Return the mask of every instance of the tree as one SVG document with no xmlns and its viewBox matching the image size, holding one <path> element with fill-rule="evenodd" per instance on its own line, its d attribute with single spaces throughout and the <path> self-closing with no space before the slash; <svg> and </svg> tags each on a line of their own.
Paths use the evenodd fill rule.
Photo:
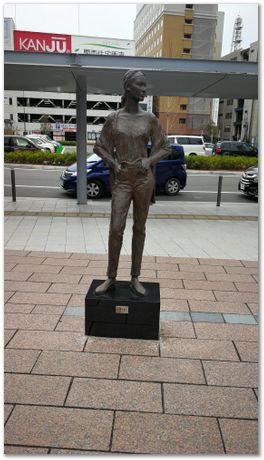
<svg viewBox="0 0 264 460">
<path fill-rule="evenodd" d="M 50 133 L 50 129 L 49 116 L 45 114 L 44 114 L 40 117 L 41 127 L 41 133 L 44 134 L 48 134 Z"/>
<path fill-rule="evenodd" d="M 211 120 L 210 120 L 206 126 L 205 128 L 205 132 L 207 137 L 210 138 L 211 142 L 213 142 L 213 139 L 217 139 L 218 137 L 219 129 L 215 123 Z"/>
</svg>

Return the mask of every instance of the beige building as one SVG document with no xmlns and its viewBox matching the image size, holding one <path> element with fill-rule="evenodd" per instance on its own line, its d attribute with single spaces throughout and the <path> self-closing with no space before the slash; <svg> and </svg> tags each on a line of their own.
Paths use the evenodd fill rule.
<svg viewBox="0 0 264 460">
<path fill-rule="evenodd" d="M 223 26 L 223 13 L 218 15 L 218 4 L 139 4 L 137 8 L 137 14 L 134 24 L 135 54 L 139 56 L 145 56 L 175 58 L 213 59 L 220 58 Z M 169 97 L 154 97 L 153 107 L 154 112 L 158 115 L 164 131 L 168 134 L 201 134 L 211 117 L 211 100 L 203 98 Z M 220 21 L 217 29 L 218 17 Z"/>
</svg>

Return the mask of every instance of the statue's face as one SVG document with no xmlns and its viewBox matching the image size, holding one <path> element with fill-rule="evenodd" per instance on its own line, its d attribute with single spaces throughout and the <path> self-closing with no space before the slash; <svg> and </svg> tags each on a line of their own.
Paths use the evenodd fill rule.
<svg viewBox="0 0 264 460">
<path fill-rule="evenodd" d="M 136 76 L 132 79 L 129 82 L 126 89 L 129 96 L 138 101 L 143 101 L 146 94 L 146 80 L 144 76 L 143 75 L 141 76 Z"/>
</svg>

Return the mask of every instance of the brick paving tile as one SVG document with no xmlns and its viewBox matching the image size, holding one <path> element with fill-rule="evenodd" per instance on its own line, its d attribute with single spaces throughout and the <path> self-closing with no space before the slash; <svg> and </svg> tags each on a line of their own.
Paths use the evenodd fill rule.
<svg viewBox="0 0 264 460">
<path fill-rule="evenodd" d="M 15 292 L 11 292 L 10 290 L 10 292 L 5 290 L 4 293 L 4 303 L 8 302 L 12 297 L 13 300 Z"/>
<path fill-rule="evenodd" d="M 40 375 L 9 374 L 5 374 L 5 384 L 4 389 L 5 397 L 5 401 L 11 403 L 30 404 L 53 405 L 63 405 L 71 381 L 71 377 L 38 376 Z"/>
<path fill-rule="evenodd" d="M 56 274 L 60 272 L 61 268 L 60 266 L 56 266 L 38 265 L 31 265 L 19 264 L 15 266 L 13 270 L 15 272 L 28 272 L 32 274 L 33 273 L 47 273 L 49 274 L 54 273 Z"/>
<path fill-rule="evenodd" d="M 4 346 L 8 345 L 7 344 L 12 338 L 16 332 L 16 330 L 4 330 Z"/>
<path fill-rule="evenodd" d="M 113 418 L 113 412 L 100 410 L 88 410 L 64 408 L 29 406 L 16 406 L 6 426 L 5 441 L 8 444 L 16 444 L 30 446 L 45 446 L 63 448 L 68 448 L 104 450 L 109 450 L 110 441 Z"/>
<path fill-rule="evenodd" d="M 138 355 L 159 356 L 159 345 L 158 341 L 150 340 L 128 339 L 105 338 L 99 337 L 88 337 L 84 352 L 112 353 L 120 354 L 125 355 Z"/>
<path fill-rule="evenodd" d="M 58 375 L 65 375 L 78 377 L 107 378 L 117 378 L 119 363 L 119 355 L 98 353 L 60 352 L 48 351 L 42 353 L 36 365 L 33 370 L 33 373 L 37 374 Z"/>
<path fill-rule="evenodd" d="M 247 305 L 250 310 L 251 311 L 253 315 L 257 315 L 259 312 L 259 303 L 249 302 L 247 302 Z"/>
<path fill-rule="evenodd" d="M 57 325 L 55 329 L 57 331 L 68 331 L 83 332 L 84 330 L 84 317 L 83 317 L 63 316 Z"/>
<path fill-rule="evenodd" d="M 145 454 L 212 454 L 224 454 L 220 433 L 215 419 L 196 417 L 188 417 L 163 414 L 147 414 L 135 413 L 117 412 L 115 420 L 112 448 L 112 452 L 119 452 Z"/>
<path fill-rule="evenodd" d="M 50 454 L 54 455 L 58 454 L 63 455 L 89 455 L 93 454 L 102 455 L 112 455 L 111 452 L 101 451 L 84 450 L 70 449 L 51 449 L 50 452 Z"/>
<path fill-rule="evenodd" d="M 67 305 L 68 307 L 73 306 L 78 306 L 84 307 L 85 300 L 85 296 L 83 295 L 73 294 L 70 299 Z M 87 288 L 88 291 L 89 287 L 89 285 Z"/>
<path fill-rule="evenodd" d="M 22 304 L 10 303 L 6 303 L 4 309 L 5 313 L 22 313 L 27 314 L 31 313 L 35 306 L 34 304 Z"/>
<path fill-rule="evenodd" d="M 7 313 L 5 316 L 5 329 L 15 329 L 38 330 L 54 330 L 59 320 L 60 315 L 43 315 L 45 314 L 39 315 L 35 314 L 35 315 L 19 313 Z"/>
<path fill-rule="evenodd" d="M 119 379 L 166 382 L 167 381 L 173 382 L 196 383 L 205 383 L 204 377 L 200 361 L 193 360 L 170 358 L 149 357 L 143 356 L 122 356 L 119 374 Z"/>
<path fill-rule="evenodd" d="M 191 289 L 212 290 L 216 290 L 214 289 L 225 291 L 236 291 L 236 289 L 234 283 L 225 281 L 216 281 L 218 282 L 210 281 L 201 281 L 187 280 L 183 280 L 184 286 L 187 289 Z"/>
<path fill-rule="evenodd" d="M 64 266 L 62 270 L 61 269 L 60 274 L 65 274 L 70 275 L 74 271 L 74 274 L 89 275 L 94 277 L 95 276 L 105 277 L 106 275 L 106 270 L 99 269 L 99 274 L 92 271 L 91 268 L 84 266 L 79 267 L 79 266 L 74 267 L 74 269 L 73 271 L 72 267 L 66 266 Z"/>
<path fill-rule="evenodd" d="M 215 300 L 215 298 L 213 292 L 209 291 L 190 289 L 177 289 L 161 288 L 160 291 L 160 295 L 161 299 L 168 298 L 186 299 L 189 300 L 189 299 L 206 300 Z"/>
<path fill-rule="evenodd" d="M 199 258 L 198 260 L 201 266 L 202 265 L 214 265 L 212 266 L 218 265 L 237 266 L 243 266 L 241 261 L 240 260 L 232 259 L 207 259 Z"/>
<path fill-rule="evenodd" d="M 32 314 L 45 314 L 58 315 L 62 315 L 66 307 L 65 305 L 48 305 L 42 304 L 44 305 L 36 305 L 32 311 Z"/>
<path fill-rule="evenodd" d="M 246 455 L 250 454 L 255 455 L 259 454 L 258 437 L 258 425 L 257 421 L 249 420 L 238 420 L 220 419 L 219 421 L 221 430 L 223 437 L 227 454 L 231 454 Z"/>
<path fill-rule="evenodd" d="M 31 253 L 29 252 L 31 251 L 17 250 L 5 249 L 5 256 L 20 256 L 18 257 L 26 256 Z"/>
<path fill-rule="evenodd" d="M 178 280 L 170 279 L 160 278 L 157 280 L 160 285 L 160 288 L 172 288 L 172 289 L 177 287 Z M 149 282 L 153 282 L 153 279 L 147 278 L 145 278 L 144 281 Z M 182 284 L 181 286 L 183 286 Z"/>
<path fill-rule="evenodd" d="M 100 254 L 90 253 L 92 254 L 87 253 L 87 258 L 88 256 L 89 260 L 103 260 L 107 261 L 108 257 L 107 254 Z M 121 255 L 120 258 L 120 260 L 123 260 L 128 259 L 128 256 Z"/>
<path fill-rule="evenodd" d="M 206 359 L 223 360 L 238 361 L 239 359 L 233 344 L 231 341 L 206 340 L 192 339 L 163 338 L 162 338 L 160 341 L 160 349 L 162 357 L 171 357 L 196 359 Z"/>
<path fill-rule="evenodd" d="M 164 320 L 160 321 L 160 336 L 165 337 L 191 338 L 195 338 L 195 333 L 194 329 L 193 324 L 192 322 L 186 322 L 180 321 L 182 322 L 170 321 L 162 321 Z"/>
<path fill-rule="evenodd" d="M 219 417 L 248 418 L 257 418 L 258 412 L 257 401 L 250 389 L 209 386 L 205 385 L 191 385 L 167 384 L 163 385 L 164 391 L 164 396 L 165 412 L 186 415 L 190 415 Z"/>
<path fill-rule="evenodd" d="M 10 404 L 4 404 L 4 423 L 5 423 L 13 409 L 14 405 Z"/>
<path fill-rule="evenodd" d="M 42 293 L 46 292 L 50 285 L 50 283 L 38 283 L 32 282 L 26 281 L 28 282 L 16 281 L 6 281 L 5 284 L 5 289 L 12 291 L 10 290 L 25 292 L 35 292 Z"/>
<path fill-rule="evenodd" d="M 5 281 L 25 281 L 30 277 L 30 273 L 29 272 L 23 273 L 24 272 L 19 272 L 5 271 L 4 278 Z M 41 279 L 38 281 L 42 281 Z"/>
<path fill-rule="evenodd" d="M 78 351 L 82 351 L 86 338 L 83 334 L 71 332 L 71 333 L 51 331 L 25 331 L 19 330 L 16 334 L 8 344 L 8 348 L 34 349 L 43 350 L 59 350 Z"/>
<path fill-rule="evenodd" d="M 87 260 L 79 260 L 81 259 L 76 260 L 71 258 L 51 258 L 47 257 L 43 263 L 43 265 L 47 265 L 51 266 L 56 265 L 60 266 L 77 267 L 81 267 L 81 266 L 85 267 L 87 266 L 89 261 Z"/>
<path fill-rule="evenodd" d="M 5 257 L 5 262 L 7 263 L 11 263 L 27 265 L 31 265 L 33 266 L 42 264 L 45 260 L 45 257 L 31 257 L 29 256 L 25 257 L 17 255 L 14 256 L 10 255 L 11 256 L 7 255 Z"/>
<path fill-rule="evenodd" d="M 197 272 L 205 272 L 222 273 L 226 273 L 226 272 L 222 266 L 200 265 L 196 265 L 180 264 L 179 267 L 180 271 Z"/>
<path fill-rule="evenodd" d="M 258 341 L 258 325 L 228 324 L 217 324 L 195 323 L 194 326 L 198 339 L 209 339 L 232 340 L 239 340 L 250 341 L 254 342 Z"/>
<path fill-rule="evenodd" d="M 33 281 L 36 282 L 40 281 L 44 282 L 61 283 L 79 283 L 80 280 L 82 276 L 80 274 L 78 275 L 74 274 L 70 275 L 62 274 L 42 273 L 33 273 L 29 279 L 29 281 Z"/>
<path fill-rule="evenodd" d="M 179 279 L 184 280 L 182 279 L 194 280 L 198 280 L 205 281 L 206 279 L 204 273 L 202 272 L 174 271 L 173 272 L 167 271 L 162 271 L 158 270 L 158 275 L 156 276 L 160 279 L 158 280 L 167 279 Z"/>
<path fill-rule="evenodd" d="M 258 263 L 257 261 L 253 261 L 243 260 L 241 261 L 244 266 L 249 267 L 258 267 Z"/>
<path fill-rule="evenodd" d="M 173 265 L 183 263 L 190 265 L 195 265 L 195 266 L 199 265 L 198 259 L 194 258 L 176 257 L 171 257 L 157 256 L 156 259 L 157 264 L 161 263 Z"/>
<path fill-rule="evenodd" d="M 170 287 L 174 289 L 182 289 L 184 287 L 181 279 L 173 279 L 173 274 L 169 277 L 169 276 L 164 277 L 166 280 L 170 280 L 174 282 L 170 283 Z M 165 288 L 164 284 L 160 286 L 163 290 Z M 159 274 L 158 273 L 158 277 L 161 278 Z M 162 279 L 161 280 L 162 282 Z"/>
<path fill-rule="evenodd" d="M 67 304 L 70 298 L 70 294 L 63 294 L 41 293 L 29 293 L 17 292 L 12 298 L 12 303 L 26 303 L 43 304 L 60 305 Z"/>
<path fill-rule="evenodd" d="M 47 454 L 49 450 L 48 448 L 28 447 L 9 446 L 5 446 L 4 451 L 5 454 L 14 454 L 12 455 L 19 454 L 25 454 L 23 455 L 29 454 L 33 454 L 37 455 L 42 454 Z"/>
<path fill-rule="evenodd" d="M 103 409 L 124 410 L 146 412 L 162 412 L 162 404 L 161 385 L 157 383 L 136 382 L 100 379 L 81 379 L 75 378 L 72 385 L 65 404 L 67 406 L 85 407 L 92 408 Z"/>
<path fill-rule="evenodd" d="M 4 370 L 7 372 L 12 372 L 31 373 L 30 372 L 38 357 L 41 351 L 33 350 L 20 350 L 10 349 L 6 348 L 4 355 Z"/>
<path fill-rule="evenodd" d="M 190 310 L 194 312 L 210 312 L 231 313 L 235 313 L 248 314 L 250 313 L 247 306 L 245 302 L 235 302 L 213 301 L 204 301 L 194 300 L 190 299 L 189 302 Z"/>
<path fill-rule="evenodd" d="M 256 267 L 230 267 L 226 266 L 225 269 L 226 272 L 228 273 L 245 274 L 249 274 L 254 275 L 258 274 L 258 268 Z"/>
<path fill-rule="evenodd" d="M 259 361 L 259 346 L 257 342 L 249 342 L 237 341 L 236 340 L 235 345 L 238 351 L 240 357 L 242 361 L 246 361 L 257 362 Z"/>
<path fill-rule="evenodd" d="M 48 293 L 63 293 L 68 294 L 66 293 L 73 294 L 83 294 L 83 297 L 87 292 L 88 288 L 85 284 L 81 284 L 67 283 L 68 284 L 62 283 L 58 283 L 54 282 L 50 287 L 48 291 Z"/>
<path fill-rule="evenodd" d="M 241 301 L 245 302 L 250 301 L 254 302 L 258 302 L 258 293 L 248 292 L 234 292 L 218 291 L 214 291 L 215 296 L 217 300 L 224 301 L 232 301 L 237 302 Z"/>
<path fill-rule="evenodd" d="M 181 300 L 175 299 L 162 299 L 161 302 L 160 308 L 161 310 L 170 311 L 189 312 L 189 308 L 188 303 L 186 299 L 179 299 Z"/>
<path fill-rule="evenodd" d="M 16 265 L 15 263 L 5 263 L 4 266 L 4 271 L 7 272 L 11 271 Z"/>
<path fill-rule="evenodd" d="M 251 283 L 255 283 L 256 281 L 253 276 L 249 274 L 245 274 L 229 273 L 217 273 L 207 272 L 209 273 L 205 273 L 205 275 L 208 281 L 225 281 L 238 282 L 245 283 L 243 282 Z"/>
<path fill-rule="evenodd" d="M 244 283 L 239 282 L 235 282 L 235 285 L 238 290 L 238 291 L 243 292 L 258 292 L 258 284 L 256 283 L 248 283 L 242 282 Z"/>
<path fill-rule="evenodd" d="M 234 363 L 210 361 L 203 361 L 204 371 L 205 369 L 205 374 L 208 385 L 228 386 L 245 387 L 258 387 L 258 365 L 255 363 L 250 363 L 240 362 Z"/>
<path fill-rule="evenodd" d="M 32 257 L 36 257 L 55 258 L 59 258 L 66 259 L 71 257 L 72 255 L 72 253 L 61 252 L 51 251 L 30 251 L 30 254 L 28 254 Z"/>
</svg>

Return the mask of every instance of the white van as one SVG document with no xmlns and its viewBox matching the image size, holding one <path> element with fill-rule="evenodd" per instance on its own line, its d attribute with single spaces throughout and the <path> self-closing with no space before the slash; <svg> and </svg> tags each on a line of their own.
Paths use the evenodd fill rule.
<svg viewBox="0 0 264 460">
<path fill-rule="evenodd" d="M 186 156 L 191 155 L 206 155 L 205 146 L 203 136 L 187 135 L 167 135 L 168 139 L 170 143 L 173 143 L 178 144 L 183 146 L 184 152 Z"/>
</svg>

